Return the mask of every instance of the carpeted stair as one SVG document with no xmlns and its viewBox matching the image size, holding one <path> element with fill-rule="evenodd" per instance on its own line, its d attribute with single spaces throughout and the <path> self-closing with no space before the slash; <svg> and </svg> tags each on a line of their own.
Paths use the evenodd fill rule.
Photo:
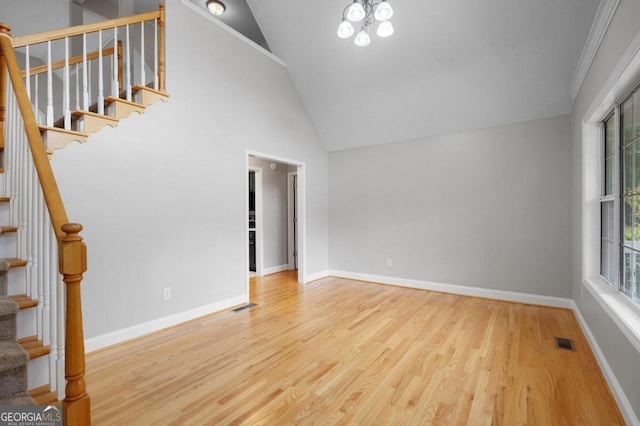
<svg viewBox="0 0 640 426">
<path fill-rule="evenodd" d="M 29 361 L 29 354 L 16 342 L 16 317 L 18 310 L 18 304 L 8 297 L 7 273 L 11 264 L 5 260 L 0 260 L 0 405 L 24 405 L 35 404 L 34 400 L 27 394 L 27 365 Z"/>
</svg>

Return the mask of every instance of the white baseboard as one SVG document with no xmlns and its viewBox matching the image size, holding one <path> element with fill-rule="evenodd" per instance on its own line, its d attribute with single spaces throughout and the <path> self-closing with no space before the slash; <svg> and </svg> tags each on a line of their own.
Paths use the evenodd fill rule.
<svg viewBox="0 0 640 426">
<path fill-rule="evenodd" d="M 312 281 L 313 281 L 327 277 L 331 275 L 329 270 L 325 270 L 311 274 L 306 275 L 304 278 L 304 284 L 306 284 Z"/>
<path fill-rule="evenodd" d="M 263 275 L 267 275 L 287 270 L 289 269 L 289 265 L 287 264 L 282 264 L 284 265 L 279 265 L 272 267 L 267 268 L 263 268 Z"/>
<path fill-rule="evenodd" d="M 329 275 L 338 277 L 406 287 L 427 290 L 470 296 L 500 300 L 531 304 L 572 309 L 575 306 L 572 299 L 508 291 L 465 286 L 409 279 L 359 273 L 344 271 L 330 270 Z"/>
<path fill-rule="evenodd" d="M 577 305 L 572 300 L 573 306 L 573 310 L 594 354 L 599 365 L 626 422 L 629 426 L 640 426 L 640 421 L 634 412 L 634 410 L 627 398 L 625 393 L 612 370 L 596 340 L 580 311 Z"/>
<path fill-rule="evenodd" d="M 218 312 L 233 306 L 248 302 L 248 295 L 238 296 L 190 310 L 154 320 L 91 338 L 85 340 L 85 351 L 88 353 L 113 345 L 160 330 L 203 316 Z"/>
</svg>

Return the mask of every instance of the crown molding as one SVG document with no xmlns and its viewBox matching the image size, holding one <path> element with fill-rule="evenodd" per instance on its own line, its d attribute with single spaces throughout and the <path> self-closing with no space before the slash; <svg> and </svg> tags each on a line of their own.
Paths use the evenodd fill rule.
<svg viewBox="0 0 640 426">
<path fill-rule="evenodd" d="M 573 101 L 578 93 L 594 60 L 596 54 L 619 4 L 620 0 L 601 0 L 600 4 L 598 9 L 576 68 L 570 84 L 570 96 Z"/>
</svg>

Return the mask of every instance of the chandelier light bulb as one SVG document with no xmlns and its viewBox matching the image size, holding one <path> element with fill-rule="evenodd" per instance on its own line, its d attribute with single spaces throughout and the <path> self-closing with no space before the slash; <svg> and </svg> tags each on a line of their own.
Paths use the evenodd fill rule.
<svg viewBox="0 0 640 426">
<path fill-rule="evenodd" d="M 387 1 L 388 0 L 384 0 L 378 4 L 374 13 L 375 19 L 379 21 L 385 21 L 389 19 L 393 16 L 393 10 L 391 6 Z"/>
<path fill-rule="evenodd" d="M 356 36 L 354 42 L 357 46 L 363 47 L 369 45 L 370 43 L 370 37 L 368 33 L 365 29 L 362 29 Z"/>
<path fill-rule="evenodd" d="M 354 1 L 347 11 L 347 19 L 352 22 L 358 22 L 365 18 L 366 13 L 362 5 L 357 1 L 359 0 L 354 0 Z"/>
<path fill-rule="evenodd" d="M 384 21 L 379 24 L 379 25 L 376 32 L 378 36 L 383 37 L 387 37 L 393 34 L 394 33 L 394 29 L 390 21 Z"/>
<path fill-rule="evenodd" d="M 354 33 L 354 29 L 350 22 L 347 20 L 343 18 L 343 19 L 339 26 L 337 33 L 338 37 L 343 38 L 349 38 Z"/>
</svg>

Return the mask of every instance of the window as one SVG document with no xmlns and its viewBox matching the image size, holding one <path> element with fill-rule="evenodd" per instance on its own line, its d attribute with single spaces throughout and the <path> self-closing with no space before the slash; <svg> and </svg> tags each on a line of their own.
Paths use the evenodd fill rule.
<svg viewBox="0 0 640 426">
<path fill-rule="evenodd" d="M 603 122 L 603 131 L 601 155 L 602 159 L 600 210 L 600 274 L 607 282 L 636 304 L 640 306 L 640 88 L 636 88 Z"/>
</svg>

